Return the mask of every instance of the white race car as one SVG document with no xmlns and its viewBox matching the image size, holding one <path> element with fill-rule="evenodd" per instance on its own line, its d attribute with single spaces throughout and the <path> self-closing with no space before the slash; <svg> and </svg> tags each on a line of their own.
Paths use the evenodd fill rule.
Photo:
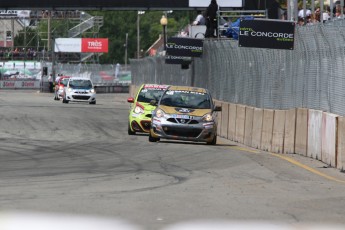
<svg viewBox="0 0 345 230">
<path fill-rule="evenodd" d="M 64 103 L 73 102 L 87 102 L 90 104 L 96 104 L 96 93 L 92 82 L 90 79 L 73 77 L 69 79 L 69 80 L 66 87 L 64 87 L 62 102 Z"/>
</svg>

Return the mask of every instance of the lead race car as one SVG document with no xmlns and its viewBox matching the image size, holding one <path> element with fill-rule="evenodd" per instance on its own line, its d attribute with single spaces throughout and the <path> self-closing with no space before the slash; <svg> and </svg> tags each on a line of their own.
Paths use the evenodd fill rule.
<svg viewBox="0 0 345 230">
<path fill-rule="evenodd" d="M 128 135 L 135 135 L 137 132 L 142 133 L 148 133 L 150 128 L 151 124 L 152 111 L 155 110 L 156 106 L 149 103 L 158 102 L 161 96 L 168 86 L 167 85 L 149 84 L 143 84 L 139 89 L 137 94 L 135 98 L 131 97 L 126 100 L 131 104 L 129 112 Z"/>
<path fill-rule="evenodd" d="M 152 124 L 150 129 L 149 138 L 149 142 L 158 142 L 161 138 L 166 139 L 201 142 L 205 142 L 210 145 L 215 145 L 217 141 L 217 125 L 216 112 L 221 110 L 221 106 L 215 106 L 208 90 L 201 88 L 182 86 L 170 86 L 164 93 L 161 98 L 156 109 L 153 113 L 152 118 Z"/>
</svg>

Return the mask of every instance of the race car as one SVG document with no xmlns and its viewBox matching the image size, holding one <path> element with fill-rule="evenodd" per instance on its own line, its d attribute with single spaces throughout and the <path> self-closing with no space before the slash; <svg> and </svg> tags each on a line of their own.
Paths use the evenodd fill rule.
<svg viewBox="0 0 345 230">
<path fill-rule="evenodd" d="M 63 103 L 76 102 L 87 102 L 90 104 L 96 104 L 96 92 L 92 83 L 91 79 L 83 78 L 78 78 L 74 77 L 69 79 L 68 80 L 66 87 L 64 87 L 62 101 Z"/>
<path fill-rule="evenodd" d="M 211 95 L 206 89 L 202 88 L 183 86 L 171 86 L 165 91 L 152 115 L 152 121 L 149 136 L 149 142 L 158 142 L 161 138 L 166 139 L 200 142 L 205 142 L 209 145 L 215 145 L 217 141 L 217 111 L 221 111 L 221 107 L 214 105 Z"/>
<path fill-rule="evenodd" d="M 143 84 L 139 89 L 137 94 L 134 99 L 132 96 L 127 99 L 127 102 L 131 103 L 129 112 L 128 127 L 128 135 L 134 135 L 138 132 L 139 133 L 148 133 L 150 129 L 151 121 L 152 111 L 155 110 L 156 106 L 150 104 L 150 102 L 158 102 L 161 96 L 168 86 L 167 85 L 149 84 Z"/>
</svg>

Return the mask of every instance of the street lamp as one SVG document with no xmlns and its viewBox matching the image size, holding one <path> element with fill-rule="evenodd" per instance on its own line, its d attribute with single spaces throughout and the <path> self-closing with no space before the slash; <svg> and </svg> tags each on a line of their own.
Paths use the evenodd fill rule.
<svg viewBox="0 0 345 230">
<path fill-rule="evenodd" d="M 168 21 L 165 15 L 164 14 L 160 20 L 160 24 L 162 25 L 163 29 L 163 37 L 164 51 L 166 51 L 166 27 L 168 23 Z"/>
<path fill-rule="evenodd" d="M 139 60 L 140 56 L 140 15 L 145 14 L 145 11 L 138 11 L 137 16 L 137 57 Z"/>
</svg>

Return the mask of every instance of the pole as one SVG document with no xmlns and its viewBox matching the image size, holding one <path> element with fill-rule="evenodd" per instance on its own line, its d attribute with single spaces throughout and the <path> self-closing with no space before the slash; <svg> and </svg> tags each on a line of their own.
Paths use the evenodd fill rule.
<svg viewBox="0 0 345 230">
<path fill-rule="evenodd" d="M 127 57 L 128 43 L 128 33 L 126 33 L 125 48 L 125 71 L 127 71 Z"/>
<path fill-rule="evenodd" d="M 164 39 L 163 43 L 164 47 L 164 51 L 166 51 L 166 25 L 163 25 L 163 41 Z"/>
<path fill-rule="evenodd" d="M 137 59 L 141 58 L 140 57 L 140 14 L 138 10 L 137 17 Z"/>
</svg>

